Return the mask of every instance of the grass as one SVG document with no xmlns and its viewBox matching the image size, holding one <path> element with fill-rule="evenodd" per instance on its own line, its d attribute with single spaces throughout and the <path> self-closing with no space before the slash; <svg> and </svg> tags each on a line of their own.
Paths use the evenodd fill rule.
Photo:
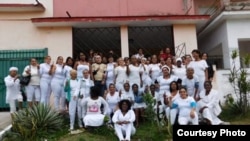
<svg viewBox="0 0 250 141">
<path fill-rule="evenodd" d="M 66 134 L 62 136 L 57 140 L 60 141 L 117 141 L 118 139 L 113 130 L 110 129 L 105 126 L 99 128 L 93 129 L 90 131 L 86 131 L 86 129 L 83 133 L 71 135 L 72 134 Z M 167 138 L 167 131 L 165 130 L 160 130 L 155 126 L 151 126 L 150 123 L 145 123 L 147 122 L 143 123 L 136 129 L 136 134 L 131 137 L 131 141 L 165 141 Z"/>
</svg>

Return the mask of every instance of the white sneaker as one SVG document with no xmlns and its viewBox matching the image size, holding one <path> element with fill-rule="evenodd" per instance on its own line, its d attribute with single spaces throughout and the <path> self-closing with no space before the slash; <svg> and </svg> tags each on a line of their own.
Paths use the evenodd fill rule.
<svg viewBox="0 0 250 141">
<path fill-rule="evenodd" d="M 230 125 L 230 122 L 227 122 L 223 121 L 219 124 L 222 125 Z"/>
</svg>

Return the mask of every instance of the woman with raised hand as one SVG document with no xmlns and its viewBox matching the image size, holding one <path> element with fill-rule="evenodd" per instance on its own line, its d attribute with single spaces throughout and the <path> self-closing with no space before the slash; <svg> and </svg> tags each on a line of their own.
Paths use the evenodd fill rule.
<svg viewBox="0 0 250 141">
<path fill-rule="evenodd" d="M 181 87 L 179 91 L 180 95 L 180 97 L 175 100 L 171 105 L 172 105 L 171 108 L 177 108 L 179 112 L 178 121 L 179 124 L 182 125 L 187 125 L 191 123 L 193 125 L 197 125 L 199 124 L 198 119 L 198 115 L 196 111 L 196 103 L 193 97 L 188 96 L 186 88 Z"/>
<path fill-rule="evenodd" d="M 41 103 L 49 105 L 50 101 L 51 91 L 51 85 L 52 73 L 54 66 L 54 64 L 51 64 L 51 58 L 50 56 L 46 56 L 44 61 L 45 61 L 44 63 L 40 64 L 39 75 L 40 73 L 40 81 L 41 97 Z"/>
<path fill-rule="evenodd" d="M 30 80 L 28 85 L 26 86 L 25 87 L 26 92 L 27 96 L 27 99 L 29 107 L 32 107 L 34 103 L 35 104 L 37 105 L 40 102 L 41 98 L 40 81 L 39 68 L 39 64 L 38 64 L 36 59 L 35 58 L 31 58 L 30 61 L 30 65 L 27 65 L 24 69 L 24 70 L 22 74 L 24 77 L 29 76 L 30 76 Z M 36 101 L 33 101 L 34 100 Z"/>
<path fill-rule="evenodd" d="M 51 82 L 51 86 L 54 97 L 54 106 L 55 110 L 60 111 L 62 110 L 63 112 L 65 109 L 65 95 L 66 97 L 64 90 L 64 84 L 66 77 L 66 72 L 64 68 L 66 66 L 63 63 L 63 58 L 62 56 L 58 56 L 56 63 L 52 71 L 52 75 L 53 75 Z"/>
<path fill-rule="evenodd" d="M 87 98 L 83 100 L 82 104 L 81 104 L 83 108 L 83 118 L 84 126 L 87 127 L 98 127 L 104 124 L 104 119 L 107 114 L 108 110 L 108 104 L 102 96 L 98 96 L 100 95 L 100 88 L 97 86 L 92 86 L 90 92 L 90 97 Z M 102 104 L 103 106 L 103 111 L 102 113 L 101 106 Z"/>
<path fill-rule="evenodd" d="M 134 127 L 133 123 L 135 120 L 135 114 L 133 110 L 131 108 L 131 104 L 129 100 L 125 99 L 119 102 L 119 109 L 115 112 L 113 117 L 112 120 L 113 121 L 116 134 L 118 136 L 119 140 L 120 141 L 130 141 L 131 139 L 131 135 L 134 135 L 136 131 L 135 127 Z"/>
</svg>

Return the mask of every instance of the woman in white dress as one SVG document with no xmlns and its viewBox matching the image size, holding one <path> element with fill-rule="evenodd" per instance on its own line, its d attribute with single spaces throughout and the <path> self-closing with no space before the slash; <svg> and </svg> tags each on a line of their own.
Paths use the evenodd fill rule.
<svg viewBox="0 0 250 141">
<path fill-rule="evenodd" d="M 83 120 L 85 127 L 95 127 L 102 126 L 104 123 L 104 119 L 106 115 L 107 117 L 108 107 L 108 103 L 100 96 L 100 91 L 99 87 L 95 86 L 92 86 L 90 92 L 90 97 L 87 98 L 83 100 L 82 104 L 83 110 Z M 101 110 L 101 106 L 103 103 L 103 113 Z"/>
<path fill-rule="evenodd" d="M 178 81 L 178 77 L 177 77 L 173 75 L 171 75 L 171 70 L 168 66 L 164 65 L 166 66 L 162 66 L 162 70 L 163 76 L 158 77 L 157 80 L 156 85 L 159 89 L 159 96 L 161 100 L 162 102 L 163 100 L 163 95 L 169 93 L 170 93 L 170 83 L 173 81 Z"/>
<path fill-rule="evenodd" d="M 51 58 L 50 56 L 46 56 L 45 58 L 45 62 L 41 64 L 40 65 L 39 73 L 40 75 L 40 81 L 41 97 L 41 101 L 40 101 L 41 103 L 49 105 L 51 93 L 51 84 L 52 74 L 52 70 L 54 66 L 54 64 L 50 64 L 51 62 Z"/>
<path fill-rule="evenodd" d="M 4 78 L 4 80 L 6 88 L 6 103 L 10 105 L 10 113 L 12 118 L 14 112 L 16 112 L 16 101 L 18 101 L 18 106 L 20 110 L 22 107 L 23 98 L 20 91 L 20 82 L 19 77 L 17 73 L 18 72 L 18 68 L 16 67 L 11 67 L 9 70 L 9 75 Z"/>
<path fill-rule="evenodd" d="M 152 83 L 152 81 L 149 75 L 149 67 L 146 63 L 147 59 L 145 58 L 143 58 L 141 59 L 140 70 L 142 74 L 142 78 L 143 86 L 150 86 Z"/>
<path fill-rule="evenodd" d="M 157 57 L 158 56 L 154 55 L 152 57 L 152 62 L 149 66 L 149 74 L 153 83 L 154 83 L 161 74 L 161 69 L 157 59 Z"/>
<path fill-rule="evenodd" d="M 111 83 L 114 84 L 115 74 L 114 76 L 114 71 L 116 63 L 115 64 L 113 56 L 109 56 L 107 65 L 106 74 L 106 86 L 107 90 L 108 88 Z"/>
<path fill-rule="evenodd" d="M 135 84 L 139 84 L 140 87 L 144 86 L 143 85 L 142 79 L 142 75 L 144 70 L 141 70 L 140 64 L 138 62 L 136 57 L 134 56 L 132 56 L 131 59 L 131 63 L 127 68 L 128 79 L 130 84 L 131 85 Z"/>
<path fill-rule="evenodd" d="M 182 125 L 188 125 L 190 122 L 193 125 L 198 125 L 198 115 L 196 111 L 196 103 L 193 97 L 188 96 L 187 92 L 185 88 L 180 88 L 179 93 L 180 93 L 180 97 L 178 98 L 171 104 L 173 106 L 170 108 L 174 109 L 177 108 L 179 112 L 178 121 L 179 124 Z"/>
<path fill-rule="evenodd" d="M 119 140 L 120 141 L 130 141 L 131 139 L 131 135 L 134 135 L 136 131 L 135 127 L 134 127 L 133 123 L 135 120 L 135 114 L 133 110 L 131 108 L 131 104 L 129 100 L 124 99 L 119 102 L 119 109 L 115 112 L 113 117 L 112 120 L 113 121 L 116 134 L 118 136 Z"/>
<path fill-rule="evenodd" d="M 110 120 L 109 123 L 111 123 L 112 119 L 112 117 L 114 113 L 118 106 L 118 102 L 120 101 L 120 96 L 118 90 L 117 92 L 114 84 L 110 84 L 109 86 L 109 90 L 107 91 L 106 92 L 104 96 L 104 98 L 107 102 L 109 107 L 108 114 Z"/>
<path fill-rule="evenodd" d="M 127 66 L 125 64 L 124 60 L 121 58 L 119 58 L 118 61 L 118 65 L 115 69 L 114 76 L 115 74 L 115 78 L 114 83 L 116 87 L 117 91 L 123 90 L 123 84 L 128 81 L 127 72 Z"/>
<path fill-rule="evenodd" d="M 69 102 L 69 108 L 70 124 L 70 130 L 74 130 L 75 117 L 77 108 L 78 98 L 79 93 L 78 92 L 80 91 L 77 91 L 78 84 L 77 75 L 77 71 L 73 69 L 70 72 L 71 78 L 66 81 L 65 85 L 64 90 L 67 94 L 68 96 L 67 95 L 67 99 Z"/>
<path fill-rule="evenodd" d="M 95 85 L 94 84 L 93 80 L 90 79 L 90 75 L 88 70 L 83 70 L 83 78 L 81 79 L 77 79 L 79 80 L 78 83 L 78 89 L 76 89 L 80 91 L 78 91 L 78 95 L 79 93 L 78 98 L 77 110 L 78 116 L 78 124 L 81 129 L 83 127 L 82 123 L 83 115 L 83 106 L 82 108 L 81 104 L 83 101 L 85 99 L 89 97 L 90 97 L 90 88 Z"/>
<path fill-rule="evenodd" d="M 200 84 L 199 88 L 198 93 L 204 89 L 204 83 L 207 79 L 208 81 L 208 66 L 206 61 L 204 60 L 202 60 L 201 56 L 201 52 L 198 50 L 193 50 L 192 53 L 194 60 L 195 61 L 191 61 L 187 67 L 192 67 L 194 70 L 194 75 L 196 75 L 199 79 L 199 84 Z"/>
<path fill-rule="evenodd" d="M 139 122 L 140 117 L 144 118 L 144 111 L 146 107 L 146 104 L 143 99 L 144 91 L 144 89 L 143 88 L 139 88 L 139 87 L 137 84 L 133 84 L 132 86 L 132 90 L 134 97 L 134 103 L 133 108 L 135 112 L 136 118 L 136 127 L 140 126 L 139 125 L 139 123 L 140 121 Z"/>
<path fill-rule="evenodd" d="M 77 72 L 77 77 L 79 80 L 83 78 L 83 70 L 89 70 L 90 73 L 92 71 L 90 70 L 91 68 L 89 63 L 86 58 L 86 55 L 85 54 L 81 52 L 80 54 L 79 61 L 75 62 L 74 67 L 75 70 L 76 68 Z M 91 76 L 90 76 L 91 78 L 93 77 Z"/>
<path fill-rule="evenodd" d="M 65 95 L 66 97 L 64 90 L 64 84 L 66 77 L 66 71 L 64 69 L 63 58 L 62 56 L 58 56 L 56 63 L 53 68 L 52 71 L 52 75 L 51 86 L 54 97 L 54 107 L 56 111 L 64 111 L 65 109 Z"/>
<path fill-rule="evenodd" d="M 73 68 L 74 62 L 72 57 L 67 57 L 66 60 L 65 64 L 64 69 L 66 73 L 66 77 L 65 81 L 66 81 L 71 78 L 71 74 L 70 73 Z M 65 101 L 67 108 L 68 110 L 69 108 L 69 100 L 68 102 L 67 98 L 66 96 L 66 101 Z"/>
<path fill-rule="evenodd" d="M 27 96 L 27 99 L 29 107 L 32 107 L 34 103 L 35 104 L 37 105 L 40 101 L 41 97 L 40 86 L 40 81 L 39 68 L 39 64 L 38 64 L 36 59 L 35 58 L 31 58 L 30 63 L 30 65 L 26 66 L 22 74 L 24 76 L 29 76 L 30 74 L 30 81 L 28 85 L 26 86 L 25 87 L 26 92 Z"/>
<path fill-rule="evenodd" d="M 176 117 L 178 113 L 178 109 L 171 109 L 171 105 L 170 104 L 174 102 L 174 101 L 180 97 L 179 94 L 179 86 L 177 82 L 176 81 L 172 81 L 170 84 L 170 93 L 166 93 L 164 96 L 165 111 L 167 119 L 169 119 L 171 125 L 175 124 Z"/>
</svg>

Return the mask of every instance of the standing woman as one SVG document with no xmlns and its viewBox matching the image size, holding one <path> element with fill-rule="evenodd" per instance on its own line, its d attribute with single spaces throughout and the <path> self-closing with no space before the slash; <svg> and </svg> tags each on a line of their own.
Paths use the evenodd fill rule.
<svg viewBox="0 0 250 141">
<path fill-rule="evenodd" d="M 124 58 L 119 58 L 118 61 L 118 65 L 115 69 L 114 76 L 115 74 L 115 78 L 114 83 L 116 87 L 117 91 L 119 91 L 123 90 L 123 84 L 127 82 L 128 81 L 127 72 L 126 74 L 127 68 L 127 67 L 123 59 Z"/>
<path fill-rule="evenodd" d="M 91 68 L 89 63 L 87 59 L 85 54 L 81 52 L 80 53 L 79 61 L 75 62 L 74 67 L 75 70 L 76 68 L 77 72 L 77 77 L 78 79 L 82 79 L 83 77 L 83 71 L 85 70 L 89 70 L 89 72 L 91 72 L 90 69 Z"/>
<path fill-rule="evenodd" d="M 54 106 L 57 111 L 64 110 L 65 110 L 65 96 L 66 96 L 64 92 L 64 84 L 66 76 L 66 74 L 64 68 L 65 67 L 63 63 L 63 58 L 62 56 L 58 56 L 56 63 L 52 71 L 53 76 L 51 81 L 51 85 L 52 91 L 54 95 Z"/>
<path fill-rule="evenodd" d="M 70 79 L 71 77 L 71 73 L 70 73 L 74 66 L 73 67 L 74 63 L 73 58 L 71 57 L 67 57 L 66 60 L 64 68 L 66 75 L 66 80 Z M 68 110 L 69 108 L 69 102 L 67 97 L 65 101 L 67 108 Z"/>
<path fill-rule="evenodd" d="M 142 87 L 142 70 L 141 72 L 140 64 L 139 64 L 135 55 L 134 54 L 131 58 L 131 64 L 127 66 L 127 73 L 130 85 L 137 84 L 141 87 Z"/>
<path fill-rule="evenodd" d="M 41 97 L 40 86 L 40 81 L 39 68 L 39 64 L 38 64 L 36 59 L 35 58 L 31 58 L 30 63 L 30 65 L 26 66 L 24 70 L 22 75 L 25 76 L 31 76 L 29 84 L 25 87 L 27 95 L 27 99 L 29 107 L 32 107 L 33 105 L 33 101 L 35 98 L 35 104 L 37 105 L 40 101 Z"/>
<path fill-rule="evenodd" d="M 152 81 L 149 75 L 149 67 L 146 63 L 147 59 L 145 58 L 143 58 L 142 57 L 140 66 L 141 68 L 140 67 L 142 75 L 143 86 L 150 86 L 152 83 Z"/>
<path fill-rule="evenodd" d="M 6 104 L 7 102 L 10 106 L 10 111 L 11 117 L 13 117 L 13 113 L 16 112 L 16 101 L 18 101 L 18 105 L 20 110 L 22 107 L 23 98 L 20 91 L 20 80 L 18 79 L 19 77 L 17 73 L 18 72 L 18 68 L 16 67 L 11 67 L 9 70 L 9 75 L 4 78 L 4 80 L 6 88 Z"/>
<path fill-rule="evenodd" d="M 54 65 L 52 64 L 51 66 L 50 62 L 51 64 L 51 58 L 50 56 L 46 56 L 45 58 L 45 62 L 41 64 L 40 65 L 39 73 L 40 75 L 40 81 L 41 97 L 41 103 L 49 105 L 51 92 L 51 84 L 52 74 L 52 70 Z"/>
<path fill-rule="evenodd" d="M 158 56 L 154 55 L 152 57 L 152 62 L 149 66 L 149 74 L 153 83 L 155 82 L 160 75 L 161 73 L 161 69 L 157 59 L 157 57 Z"/>
<path fill-rule="evenodd" d="M 195 61 L 191 61 L 189 65 L 188 66 L 188 67 L 192 67 L 194 70 L 194 75 L 196 75 L 199 79 L 199 85 L 200 83 L 198 93 L 200 93 L 203 89 L 204 91 L 204 83 L 207 79 L 208 81 L 208 66 L 206 61 L 204 60 L 202 60 L 201 56 L 201 52 L 198 50 L 193 50 L 192 53 L 194 60 Z"/>
<path fill-rule="evenodd" d="M 113 56 L 109 56 L 107 65 L 106 76 L 106 87 L 107 89 L 112 82 L 113 85 L 114 81 L 114 74 L 115 64 Z"/>
</svg>

